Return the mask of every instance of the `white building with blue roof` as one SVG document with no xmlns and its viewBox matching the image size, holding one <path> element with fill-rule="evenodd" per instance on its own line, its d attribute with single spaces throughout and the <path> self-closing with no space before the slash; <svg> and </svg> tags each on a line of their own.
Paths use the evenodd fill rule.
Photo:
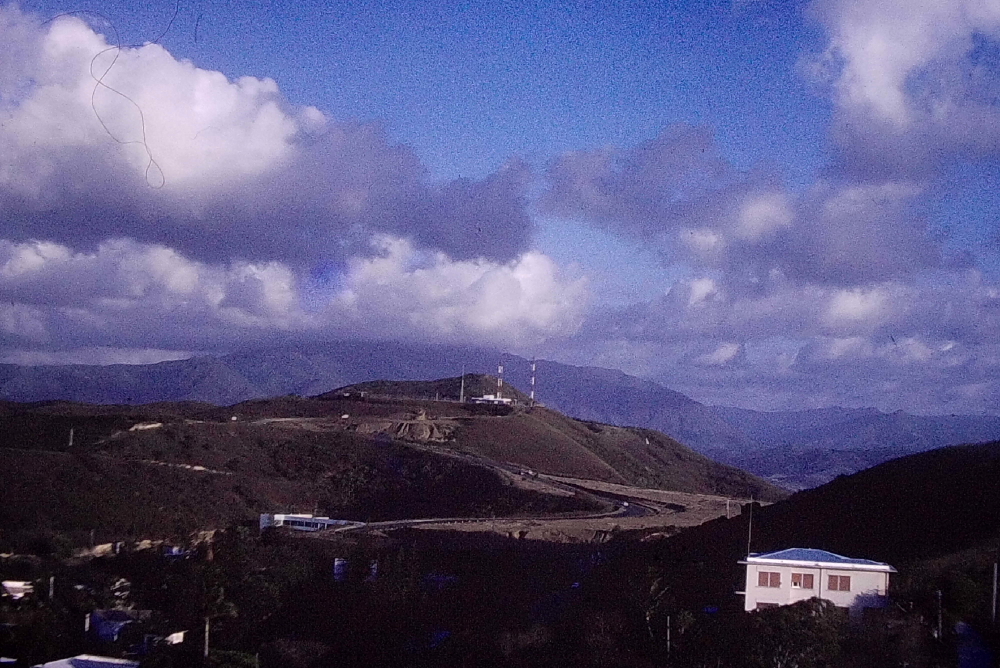
<svg viewBox="0 0 1000 668">
<path fill-rule="evenodd" d="M 871 607 L 882 607 L 886 602 L 890 574 L 897 570 L 885 563 L 864 559 L 849 558 L 823 550 L 806 548 L 790 548 L 768 553 L 754 553 L 738 563 L 746 566 L 745 607 L 747 611 L 790 604 L 816 597 L 828 600 L 840 607 L 848 608 L 855 612 Z"/>
</svg>

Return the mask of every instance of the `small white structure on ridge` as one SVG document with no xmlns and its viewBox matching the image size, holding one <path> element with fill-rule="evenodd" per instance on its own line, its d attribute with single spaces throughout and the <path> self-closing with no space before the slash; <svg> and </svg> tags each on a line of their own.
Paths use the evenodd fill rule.
<svg viewBox="0 0 1000 668">
<path fill-rule="evenodd" d="M 478 404 L 509 405 L 513 404 L 513 399 L 509 397 L 505 397 L 493 394 L 486 394 L 479 397 L 472 397 L 469 399 L 469 403 Z"/>
<path fill-rule="evenodd" d="M 890 573 L 898 572 L 888 564 L 871 560 L 849 558 L 823 550 L 804 548 L 790 548 L 774 552 L 751 554 L 739 563 L 746 566 L 745 611 L 790 604 L 816 597 L 828 600 L 836 605 L 857 612 L 864 608 L 885 606 Z"/>
<path fill-rule="evenodd" d="M 363 523 L 347 520 L 315 516 L 308 514 L 260 514 L 260 530 L 270 527 L 285 527 L 302 531 L 317 531 L 330 528 L 337 528 L 363 526 Z"/>
</svg>

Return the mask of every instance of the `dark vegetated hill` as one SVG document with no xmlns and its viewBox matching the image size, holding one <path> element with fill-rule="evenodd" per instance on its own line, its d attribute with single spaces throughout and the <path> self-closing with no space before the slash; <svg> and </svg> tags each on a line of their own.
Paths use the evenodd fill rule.
<svg viewBox="0 0 1000 668">
<path fill-rule="evenodd" d="M 64 401 L 49 401 L 27 404 L 0 401 L 0 448 L 64 451 L 70 447 L 70 433 L 72 429 L 72 442 L 77 446 L 91 444 L 141 422 L 174 421 L 183 418 L 199 418 L 219 409 L 213 405 L 195 402 L 159 403 L 140 406 L 84 404 Z"/>
<path fill-rule="evenodd" d="M 853 475 L 839 478 L 821 487 L 796 494 L 787 501 L 762 510 L 755 532 L 754 549 L 775 549 L 793 538 L 810 546 L 891 562 L 905 561 L 952 552 L 997 535 L 1000 525 L 1000 441 L 988 444 L 946 447 L 893 460 Z"/>
<path fill-rule="evenodd" d="M 980 445 L 947 447 L 894 460 L 853 475 L 842 477 L 818 488 L 800 492 L 783 501 L 753 511 L 751 552 L 763 552 L 792 547 L 819 548 L 852 557 L 873 559 L 899 566 L 998 540 L 1000 526 L 1000 442 Z M 743 603 L 733 592 L 742 588 L 743 568 L 736 564 L 747 552 L 749 514 L 746 508 L 740 518 L 715 520 L 661 541 L 646 543 L 636 549 L 634 558 L 661 564 L 679 598 L 689 605 L 721 605 L 735 608 Z"/>
<path fill-rule="evenodd" d="M 483 516 L 561 512 L 596 508 L 590 498 L 553 496 L 514 488 L 488 469 L 452 458 L 345 431 L 312 431 L 274 422 L 168 420 L 158 427 L 129 431 L 137 422 L 133 414 L 109 415 L 105 406 L 96 410 L 102 414 L 88 417 L 79 405 L 73 418 L 25 409 L 22 415 L 5 415 L 3 420 L 20 419 L 52 438 L 0 438 L 6 464 L 0 471 L 0 549 L 20 548 L 55 534 L 80 542 L 94 528 L 98 540 L 183 534 L 198 529 L 222 528 L 233 522 L 253 521 L 259 512 L 318 510 L 347 519 L 375 520 L 443 516 Z M 69 449 L 62 432 L 71 425 L 82 434 Z M 301 399 L 285 402 L 290 405 L 324 404 Z M 61 448 L 48 448 L 51 439 Z M 57 427 L 45 427 L 54 418 Z"/>
</svg>

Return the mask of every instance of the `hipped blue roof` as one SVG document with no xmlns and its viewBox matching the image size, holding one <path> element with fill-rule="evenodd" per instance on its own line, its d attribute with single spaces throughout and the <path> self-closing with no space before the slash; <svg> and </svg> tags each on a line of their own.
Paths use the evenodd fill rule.
<svg viewBox="0 0 1000 668">
<path fill-rule="evenodd" d="M 878 566 L 885 566 L 885 563 L 871 560 L 851 558 L 820 549 L 806 548 L 790 548 L 767 553 L 755 553 L 748 556 L 763 559 L 816 562 L 863 565 Z"/>
</svg>

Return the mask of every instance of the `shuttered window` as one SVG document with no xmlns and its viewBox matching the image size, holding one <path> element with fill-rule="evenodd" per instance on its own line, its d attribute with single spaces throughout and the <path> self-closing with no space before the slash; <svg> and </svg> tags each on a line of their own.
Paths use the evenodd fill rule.
<svg viewBox="0 0 1000 668">
<path fill-rule="evenodd" d="M 780 587 L 780 573 L 776 572 L 772 572 L 758 571 L 758 587 L 770 587 L 775 588 Z"/>
<path fill-rule="evenodd" d="M 809 573 L 792 573 L 791 582 L 793 588 L 812 589 L 814 588 L 814 575 Z"/>
</svg>

